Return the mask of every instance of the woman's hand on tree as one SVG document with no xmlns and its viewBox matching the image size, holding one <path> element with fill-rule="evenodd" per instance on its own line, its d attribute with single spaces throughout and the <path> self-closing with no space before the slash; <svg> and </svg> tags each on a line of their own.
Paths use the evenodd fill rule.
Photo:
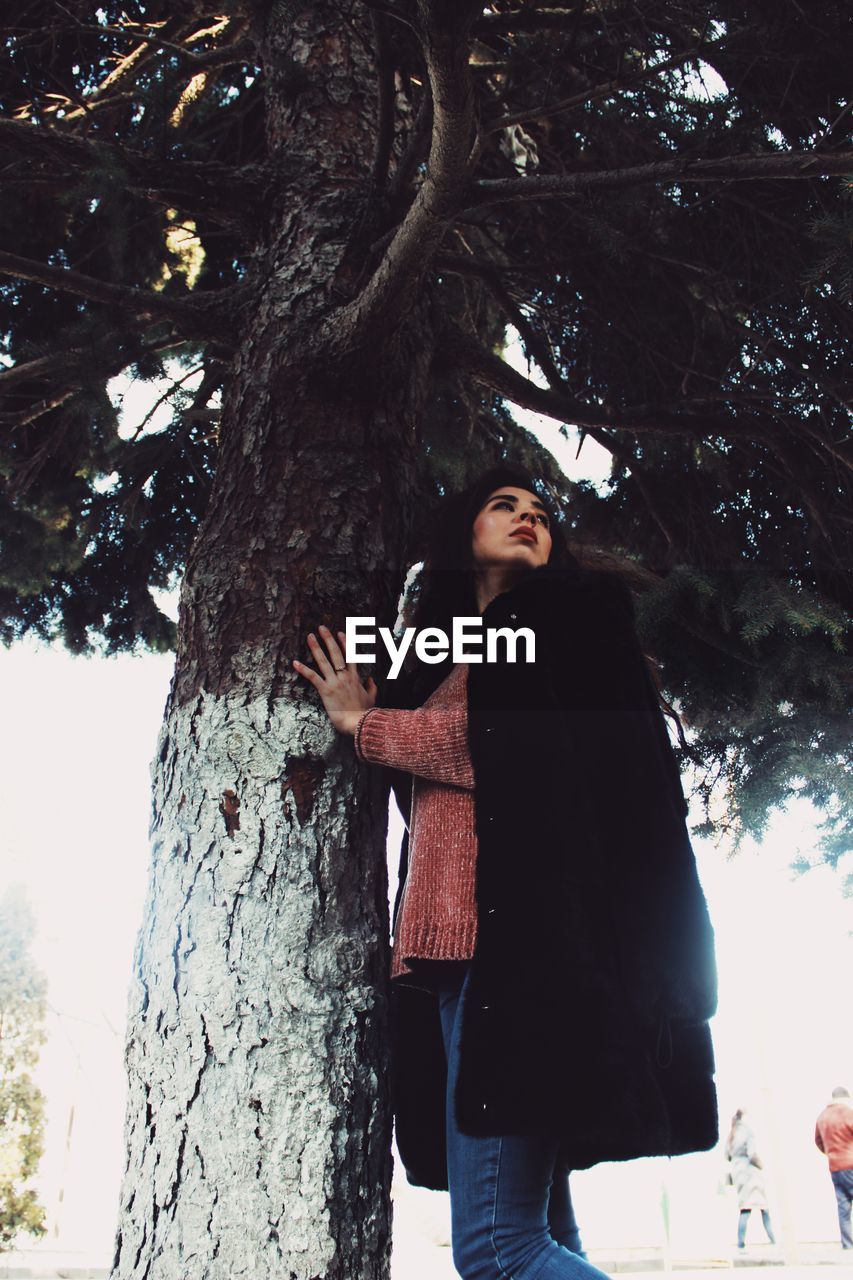
<svg viewBox="0 0 853 1280">
<path fill-rule="evenodd" d="M 340 732 L 353 735 L 361 715 L 375 705 L 378 689 L 373 677 L 368 677 L 366 688 L 360 681 L 356 663 L 345 663 L 342 647 L 345 643 L 344 632 L 338 632 L 338 641 L 327 627 L 321 625 L 319 630 L 328 650 L 328 657 L 313 632 L 308 635 L 308 643 L 320 673 L 297 660 L 293 660 L 294 669 L 313 685 L 319 694 L 331 723 Z"/>
</svg>

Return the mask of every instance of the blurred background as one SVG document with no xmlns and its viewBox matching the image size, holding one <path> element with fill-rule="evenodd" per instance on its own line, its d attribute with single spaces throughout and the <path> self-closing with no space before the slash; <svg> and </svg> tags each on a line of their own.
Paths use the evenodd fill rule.
<svg viewBox="0 0 853 1280">
<path fill-rule="evenodd" d="M 24 642 L 0 656 L 4 709 L 0 757 L 3 820 L 0 842 L 0 893 L 16 883 L 26 895 L 35 915 L 34 959 L 48 979 L 47 1037 L 36 1074 L 46 1098 L 46 1146 L 35 1183 L 47 1216 L 48 1236 L 25 1248 L 106 1267 L 111 1257 L 123 1156 L 123 1044 L 126 997 L 136 930 L 140 923 L 148 859 L 149 768 L 173 664 L 169 655 L 86 660 Z M 714 1028 L 723 1137 L 734 1108 L 747 1107 L 764 1162 L 776 1232 L 800 1241 L 837 1240 L 835 1205 L 824 1159 L 813 1145 L 814 1119 L 837 1083 L 853 1088 L 853 1021 L 850 1017 L 850 975 L 853 970 L 853 902 L 841 890 L 850 855 L 834 871 L 824 864 L 795 876 L 790 863 L 810 857 L 820 816 L 804 802 L 774 820 L 761 846 L 748 842 L 735 858 L 704 840 L 695 843 L 717 933 L 721 998 Z M 585 1243 L 594 1251 L 663 1247 L 666 1199 L 674 1254 L 692 1257 L 732 1254 L 738 1212 L 731 1189 L 724 1189 L 725 1161 L 719 1150 L 703 1155 L 598 1167 L 574 1176 L 573 1189 Z M 446 1196 L 407 1188 L 397 1179 L 399 1235 L 440 1241 L 446 1234 Z M 389 841 L 392 889 L 401 820 L 392 802 Z M 760 1221 L 750 1223 L 749 1245 L 763 1240 Z"/>
</svg>

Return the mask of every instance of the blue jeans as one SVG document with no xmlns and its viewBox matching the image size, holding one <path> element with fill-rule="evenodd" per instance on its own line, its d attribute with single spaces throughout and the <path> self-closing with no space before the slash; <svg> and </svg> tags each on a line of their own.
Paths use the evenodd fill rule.
<svg viewBox="0 0 853 1280">
<path fill-rule="evenodd" d="M 558 1167 L 558 1140 L 545 1136 L 475 1137 L 461 1133 L 456 1124 L 454 1103 L 462 1009 L 466 991 L 465 971 L 448 980 L 439 990 L 440 1013 L 448 1068 L 446 1124 L 453 1255 L 454 1264 L 463 1280 L 606 1280 L 604 1274 L 585 1260 L 570 1196 L 568 1170 Z"/>
<path fill-rule="evenodd" d="M 851 1230 L 851 1211 L 853 1207 L 853 1168 L 831 1172 L 831 1176 L 835 1190 L 842 1247 L 846 1249 L 853 1249 L 853 1230 Z"/>
</svg>

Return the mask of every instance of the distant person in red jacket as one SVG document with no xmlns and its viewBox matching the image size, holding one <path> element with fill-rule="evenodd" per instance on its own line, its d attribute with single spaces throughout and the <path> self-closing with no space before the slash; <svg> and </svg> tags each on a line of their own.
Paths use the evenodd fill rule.
<svg viewBox="0 0 853 1280">
<path fill-rule="evenodd" d="M 853 1207 L 853 1108 L 850 1104 L 850 1093 L 845 1087 L 836 1087 L 832 1093 L 832 1102 L 826 1106 L 817 1118 L 815 1132 L 816 1145 L 827 1157 L 836 1197 L 842 1248 L 846 1250 L 853 1250 L 853 1231 L 851 1227 L 851 1211 Z"/>
</svg>

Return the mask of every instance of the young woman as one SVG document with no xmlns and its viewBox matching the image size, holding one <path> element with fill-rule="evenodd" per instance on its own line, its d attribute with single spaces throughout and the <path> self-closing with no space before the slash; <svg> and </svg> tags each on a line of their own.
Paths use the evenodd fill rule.
<svg viewBox="0 0 853 1280">
<path fill-rule="evenodd" d="M 453 618 L 481 616 L 484 628 L 530 629 L 535 637 L 535 661 L 501 648 L 491 663 L 412 663 L 398 680 L 364 686 L 329 630 L 308 639 L 317 668 L 293 664 L 316 689 L 335 728 L 353 736 L 360 759 L 387 767 L 408 826 L 394 917 L 392 984 L 393 1089 L 398 1150 L 412 1183 L 450 1190 L 454 1261 L 464 1280 L 555 1280 L 599 1274 L 580 1256 L 566 1173 L 602 1161 L 709 1149 L 718 1140 L 713 1060 L 707 1021 L 716 1007 L 712 933 L 685 826 L 686 805 L 653 683 L 634 632 L 630 595 L 613 576 L 581 570 L 569 553 L 553 514 L 525 473 L 507 467 L 494 469 L 438 510 L 411 624 L 452 633 Z"/>
</svg>

